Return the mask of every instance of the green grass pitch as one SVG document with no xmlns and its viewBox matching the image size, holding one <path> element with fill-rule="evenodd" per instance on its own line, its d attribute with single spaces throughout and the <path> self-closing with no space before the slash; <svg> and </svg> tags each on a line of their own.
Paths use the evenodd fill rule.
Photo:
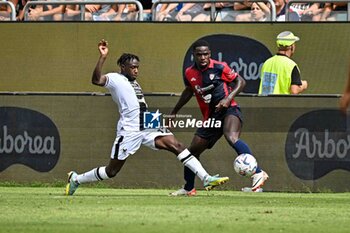
<svg viewBox="0 0 350 233">
<path fill-rule="evenodd" d="M 64 188 L 50 187 L 0 187 L 0 233 L 20 232 L 33 233 L 47 232 L 94 233 L 109 233 L 182 233 L 212 233 L 255 232 L 259 233 L 288 232 L 306 233 L 311 232 L 324 233 L 350 232 L 348 223 L 350 218 L 350 193 L 275 193 L 271 192 L 257 193 L 245 193 L 234 191 L 199 191 L 197 197 L 168 197 L 170 190 L 148 189 L 120 189 L 81 187 L 74 196 L 63 196 Z"/>
</svg>

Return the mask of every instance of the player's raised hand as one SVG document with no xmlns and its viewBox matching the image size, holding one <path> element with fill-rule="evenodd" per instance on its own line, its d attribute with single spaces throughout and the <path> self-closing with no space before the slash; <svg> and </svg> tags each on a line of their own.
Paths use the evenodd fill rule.
<svg viewBox="0 0 350 233">
<path fill-rule="evenodd" d="M 109 49 L 108 51 L 108 42 L 105 40 L 103 39 L 99 42 L 98 47 L 99 51 L 102 57 L 107 57 Z"/>
</svg>

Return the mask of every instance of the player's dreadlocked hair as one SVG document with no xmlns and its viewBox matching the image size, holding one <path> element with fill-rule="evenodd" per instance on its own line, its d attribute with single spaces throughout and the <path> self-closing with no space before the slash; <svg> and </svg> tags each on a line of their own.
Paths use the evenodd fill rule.
<svg viewBox="0 0 350 233">
<path fill-rule="evenodd" d="M 208 42 L 204 40 L 201 39 L 196 41 L 192 44 L 192 48 L 193 52 L 197 47 L 208 47 L 210 50 L 210 46 Z"/>
<path fill-rule="evenodd" d="M 126 62 L 129 61 L 136 59 L 138 61 L 140 61 L 139 57 L 133 54 L 125 53 L 123 53 L 117 61 L 117 64 L 118 66 L 125 65 Z"/>
</svg>

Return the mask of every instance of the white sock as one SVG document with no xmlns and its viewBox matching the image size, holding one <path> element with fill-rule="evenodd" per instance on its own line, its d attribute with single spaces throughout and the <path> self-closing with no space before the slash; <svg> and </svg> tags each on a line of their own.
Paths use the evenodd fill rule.
<svg viewBox="0 0 350 233">
<path fill-rule="evenodd" d="M 187 149 L 186 149 L 180 153 L 177 157 L 181 162 L 193 172 L 203 181 L 209 176 L 209 175 L 203 167 L 199 160 L 191 154 L 189 150 Z"/>
<path fill-rule="evenodd" d="M 99 167 L 92 169 L 92 170 L 82 174 L 79 174 L 76 181 L 80 184 L 85 183 L 99 181 L 107 179 L 109 179 L 108 175 L 106 173 L 106 167 Z"/>
</svg>

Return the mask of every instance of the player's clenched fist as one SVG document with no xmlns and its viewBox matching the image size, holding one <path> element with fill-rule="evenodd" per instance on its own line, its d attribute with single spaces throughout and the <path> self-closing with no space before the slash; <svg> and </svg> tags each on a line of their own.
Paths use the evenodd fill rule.
<svg viewBox="0 0 350 233">
<path fill-rule="evenodd" d="M 103 39 L 99 42 L 98 47 L 99 51 L 101 55 L 101 56 L 106 57 L 108 54 L 108 42 L 105 40 Z"/>
</svg>

